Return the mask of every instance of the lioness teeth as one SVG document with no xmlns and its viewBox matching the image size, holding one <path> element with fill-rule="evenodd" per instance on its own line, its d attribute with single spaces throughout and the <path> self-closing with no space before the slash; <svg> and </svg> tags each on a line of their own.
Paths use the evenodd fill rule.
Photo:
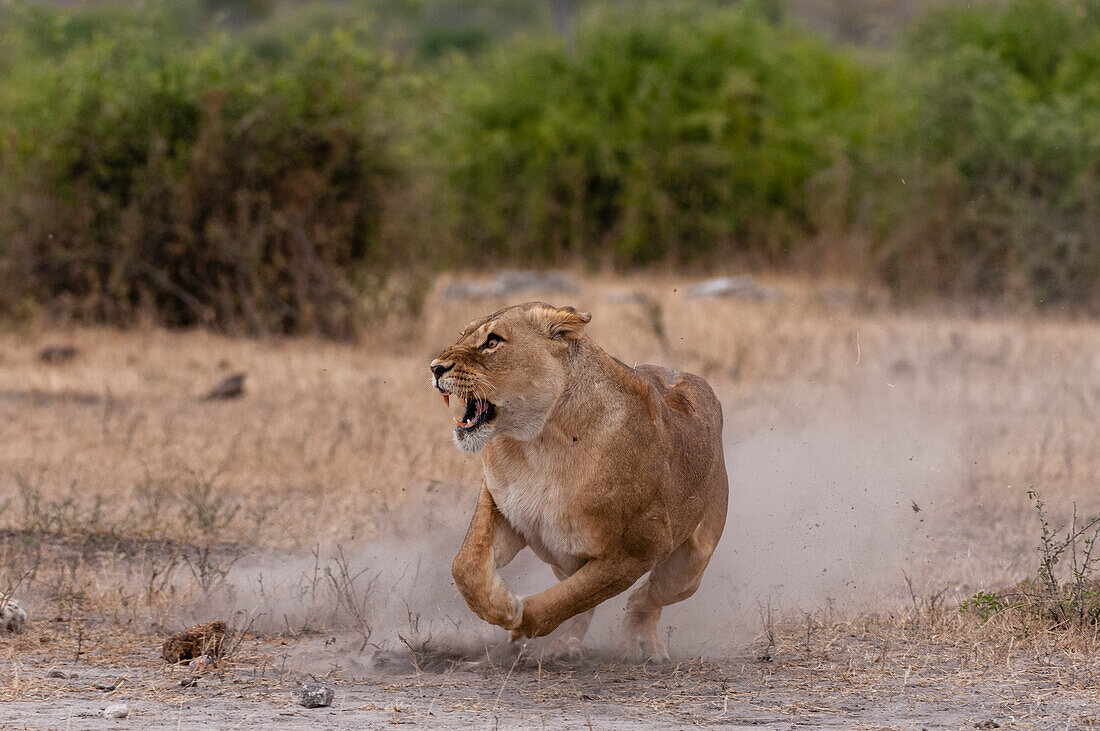
<svg viewBox="0 0 1100 731">
<path fill-rule="evenodd" d="M 445 392 L 441 392 L 442 397 L 445 403 L 445 405 L 449 407 L 449 398 L 450 394 Z"/>
<path fill-rule="evenodd" d="M 461 418 L 454 418 L 456 427 L 469 430 L 479 426 L 486 420 L 492 418 L 492 411 L 493 405 L 486 400 L 474 398 L 467 398 L 465 401 L 465 409 Z"/>
</svg>

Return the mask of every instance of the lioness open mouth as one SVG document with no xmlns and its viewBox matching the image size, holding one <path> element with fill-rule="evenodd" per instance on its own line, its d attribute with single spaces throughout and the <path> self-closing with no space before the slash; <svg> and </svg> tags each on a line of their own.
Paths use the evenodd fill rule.
<svg viewBox="0 0 1100 731">
<path fill-rule="evenodd" d="M 495 405 L 491 402 L 481 399 L 469 398 L 466 402 L 466 407 L 462 420 L 455 419 L 456 431 L 469 432 L 478 428 L 494 418 L 495 414 Z"/>
</svg>

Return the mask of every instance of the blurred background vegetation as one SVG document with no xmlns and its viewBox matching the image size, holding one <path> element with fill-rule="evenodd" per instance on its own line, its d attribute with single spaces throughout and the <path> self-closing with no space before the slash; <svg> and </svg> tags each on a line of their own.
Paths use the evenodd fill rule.
<svg viewBox="0 0 1100 731">
<path fill-rule="evenodd" d="M 373 312 L 415 309 L 424 283 L 435 270 L 517 264 L 598 268 L 776 269 L 851 277 L 889 287 L 900 300 L 943 297 L 1098 309 L 1100 268 L 1100 0 L 1010 0 L 968 3 L 909 0 L 336 0 L 191 0 L 69 4 L 0 0 L 0 311 L 10 318 L 58 317 L 123 325 L 146 319 L 175 327 L 200 324 L 239 333 L 283 332 L 352 337 Z"/>
</svg>

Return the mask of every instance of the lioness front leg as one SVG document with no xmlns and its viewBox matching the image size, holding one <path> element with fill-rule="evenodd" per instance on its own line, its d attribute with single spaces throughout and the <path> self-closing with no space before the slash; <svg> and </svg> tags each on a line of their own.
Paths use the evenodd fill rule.
<svg viewBox="0 0 1100 731">
<path fill-rule="evenodd" d="M 512 630 L 512 639 L 545 636 L 569 618 L 593 608 L 605 600 L 626 590 L 650 567 L 644 563 L 633 559 L 608 558 L 604 559 L 590 559 L 568 578 L 544 591 L 524 599 L 521 620 L 518 626 Z"/>
<path fill-rule="evenodd" d="M 460 592 L 472 611 L 485 621 L 509 630 L 519 627 L 524 605 L 506 586 L 496 569 L 509 563 L 526 544 L 525 540 L 511 527 L 496 506 L 487 488 L 483 484 L 466 537 L 452 565 L 452 575 Z"/>
</svg>

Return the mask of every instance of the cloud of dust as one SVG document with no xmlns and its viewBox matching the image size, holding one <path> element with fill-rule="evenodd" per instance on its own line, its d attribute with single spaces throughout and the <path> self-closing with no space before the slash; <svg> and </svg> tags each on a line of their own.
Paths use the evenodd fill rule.
<svg viewBox="0 0 1100 731">
<path fill-rule="evenodd" d="M 693 654 L 729 653 L 761 632 L 769 607 L 775 616 L 833 606 L 839 609 L 881 608 L 902 597 L 904 572 L 916 576 L 933 540 L 925 520 L 943 510 L 961 472 L 958 428 L 890 389 L 850 397 L 820 408 L 796 426 L 776 424 L 737 436 L 727 430 L 725 455 L 732 497 L 725 532 L 695 597 L 665 610 L 673 643 L 692 648 Z M 787 406 L 799 410 L 797 400 Z"/>
<path fill-rule="evenodd" d="M 763 397 L 727 421 L 726 454 L 731 496 L 725 533 L 695 597 L 665 609 L 662 621 L 673 657 L 738 654 L 760 632 L 769 609 L 776 615 L 834 605 L 840 608 L 879 607 L 900 595 L 903 571 L 911 572 L 928 539 L 924 519 L 934 513 L 959 473 L 956 429 L 891 389 L 804 405 L 789 390 L 774 399 Z M 227 590 L 216 598 L 221 612 L 254 618 L 254 630 L 300 632 L 305 628 L 342 637 L 328 654 L 313 652 L 312 672 L 328 661 L 347 669 L 366 662 L 345 651 L 363 646 L 388 650 L 429 642 L 474 654 L 507 641 L 505 633 L 478 620 L 466 607 L 449 576 L 450 563 L 463 538 L 476 493 L 459 487 L 429 491 L 392 517 L 393 534 L 364 546 L 344 550 L 345 562 L 371 632 L 369 638 L 354 629 L 364 626 L 339 598 L 340 562 L 336 553 L 246 560 L 235 565 Z M 517 594 L 533 594 L 556 581 L 549 569 L 526 550 L 501 572 Z M 600 606 L 585 644 L 598 650 L 614 648 L 625 599 L 624 594 Z"/>
</svg>

